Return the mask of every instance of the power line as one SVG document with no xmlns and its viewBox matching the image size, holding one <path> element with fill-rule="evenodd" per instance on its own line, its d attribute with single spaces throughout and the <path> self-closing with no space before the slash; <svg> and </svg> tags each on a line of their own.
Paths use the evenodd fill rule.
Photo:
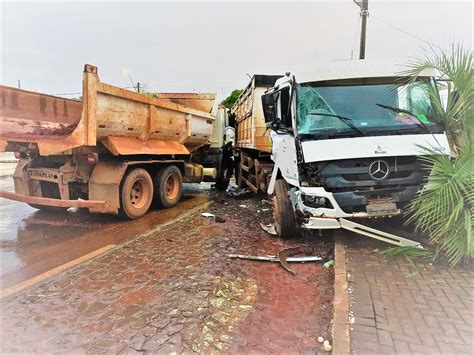
<svg viewBox="0 0 474 355">
<path fill-rule="evenodd" d="M 392 24 L 382 19 L 377 16 L 372 15 L 372 16 L 375 20 L 380 22 L 401 32 L 417 40 L 425 43 L 431 46 L 435 46 L 439 49 L 443 49 L 441 47 L 434 43 L 420 37 L 410 32 Z"/>
</svg>

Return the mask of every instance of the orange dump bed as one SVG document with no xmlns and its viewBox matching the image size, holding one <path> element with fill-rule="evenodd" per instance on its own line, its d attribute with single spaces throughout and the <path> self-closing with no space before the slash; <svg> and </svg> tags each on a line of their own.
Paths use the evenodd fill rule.
<svg viewBox="0 0 474 355">
<path fill-rule="evenodd" d="M 186 154 L 207 143 L 211 135 L 214 118 L 210 113 L 215 99 L 215 94 L 178 93 L 174 94 L 143 95 L 99 82 L 96 66 L 86 65 L 84 70 L 83 87 L 83 102 L 8 87 L 0 86 L 0 151 L 18 151 L 35 145 L 41 155 L 52 155 L 66 152 L 71 149 L 83 146 L 95 146 L 100 142 L 114 155 L 143 154 Z"/>
</svg>

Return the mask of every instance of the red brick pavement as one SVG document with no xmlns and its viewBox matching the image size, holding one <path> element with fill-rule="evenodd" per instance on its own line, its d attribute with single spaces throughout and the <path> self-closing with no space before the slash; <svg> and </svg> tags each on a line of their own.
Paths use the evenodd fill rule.
<svg viewBox="0 0 474 355">
<path fill-rule="evenodd" d="M 365 238 L 348 234 L 346 246 L 347 269 L 349 285 L 350 309 L 351 349 L 353 354 L 397 353 L 402 354 L 470 354 L 474 353 L 474 305 L 473 300 L 474 270 L 465 268 L 449 269 L 446 263 L 438 262 L 432 264 L 428 261 L 419 259 L 415 261 L 416 269 L 404 258 L 386 259 L 377 251 L 386 248 L 386 244 Z"/>
<path fill-rule="evenodd" d="M 320 335 L 330 339 L 330 324 L 332 317 L 333 269 L 322 269 L 319 262 L 293 266 L 299 273 L 294 277 L 276 263 L 263 263 L 231 259 L 226 256 L 230 253 L 265 255 L 276 252 L 284 247 L 299 245 L 312 245 L 321 252 L 332 252 L 332 240 L 321 241 L 315 238 L 282 241 L 263 232 L 257 223 L 271 220 L 271 213 L 259 197 L 246 200 L 228 200 L 227 204 L 215 204 L 211 211 L 226 219 L 226 223 L 216 223 L 197 214 L 170 225 L 154 235 L 133 241 L 122 248 L 56 277 L 51 280 L 2 301 L 1 352 L 121 353 L 140 352 L 150 353 L 193 352 L 216 353 L 220 352 L 313 353 L 323 350 L 317 340 Z"/>
</svg>

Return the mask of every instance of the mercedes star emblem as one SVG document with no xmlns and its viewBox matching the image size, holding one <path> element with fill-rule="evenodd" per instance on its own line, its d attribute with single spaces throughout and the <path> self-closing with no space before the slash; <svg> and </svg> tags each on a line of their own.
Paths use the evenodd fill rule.
<svg viewBox="0 0 474 355">
<path fill-rule="evenodd" d="M 369 174 L 373 180 L 382 180 L 386 178 L 388 176 L 389 172 L 389 167 L 388 163 L 382 160 L 375 160 L 369 167 Z"/>
</svg>

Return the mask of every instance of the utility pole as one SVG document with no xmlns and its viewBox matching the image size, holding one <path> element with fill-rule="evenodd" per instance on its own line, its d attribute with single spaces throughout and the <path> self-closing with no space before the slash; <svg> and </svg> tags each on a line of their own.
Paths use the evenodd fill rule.
<svg viewBox="0 0 474 355">
<path fill-rule="evenodd" d="M 18 88 L 21 89 L 21 86 L 19 78 L 18 81 Z"/>
<path fill-rule="evenodd" d="M 368 0 L 364 0 L 358 1 L 354 0 L 355 3 L 360 7 L 361 11 L 360 10 L 361 22 L 361 29 L 360 42 L 359 59 L 365 59 L 366 38 L 367 20 L 369 14 L 368 9 Z"/>
<path fill-rule="evenodd" d="M 140 93 L 140 84 L 141 83 L 137 82 L 137 92 Z"/>
</svg>

